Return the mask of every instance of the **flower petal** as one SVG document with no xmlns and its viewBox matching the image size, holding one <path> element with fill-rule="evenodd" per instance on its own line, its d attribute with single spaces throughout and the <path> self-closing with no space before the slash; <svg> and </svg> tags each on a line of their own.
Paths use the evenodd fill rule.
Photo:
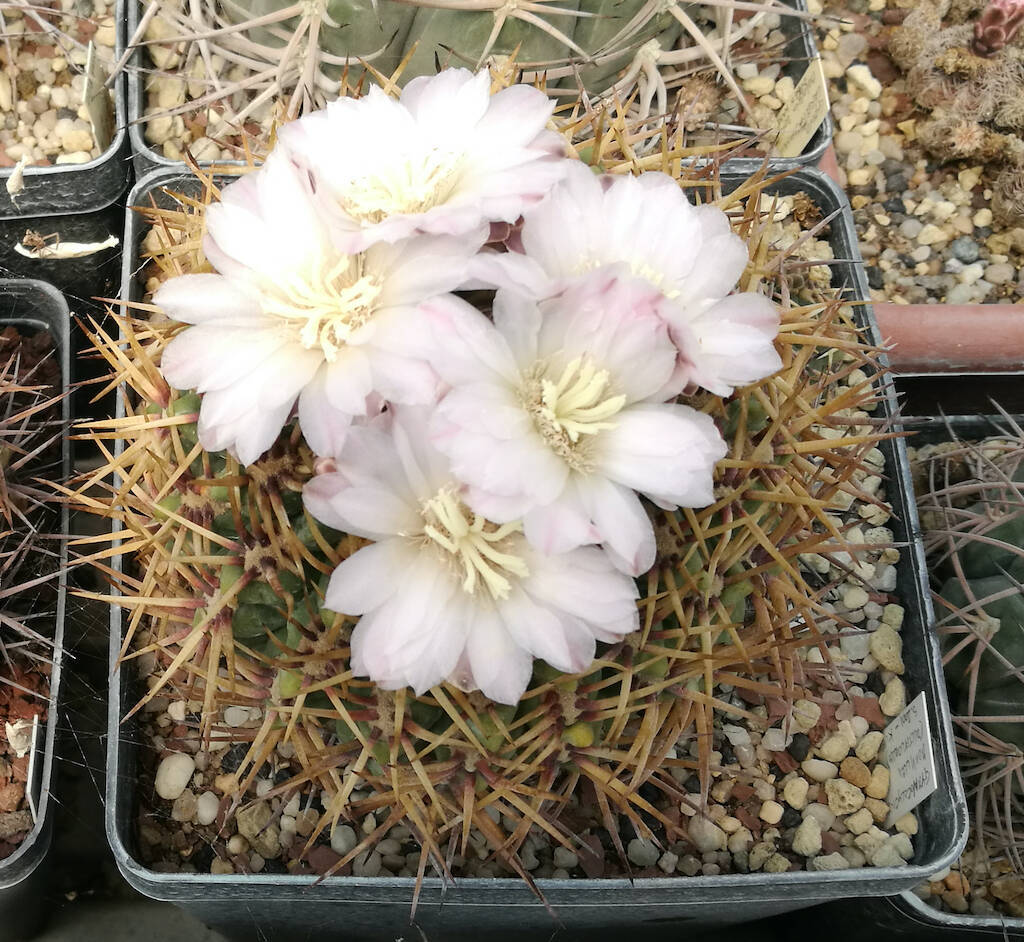
<svg viewBox="0 0 1024 942">
<path fill-rule="evenodd" d="M 653 525 L 636 494 L 631 490 L 599 476 L 594 475 L 580 481 L 579 487 L 582 503 L 612 561 L 620 571 L 635 577 L 647 572 L 654 563 L 656 547 Z"/>
</svg>

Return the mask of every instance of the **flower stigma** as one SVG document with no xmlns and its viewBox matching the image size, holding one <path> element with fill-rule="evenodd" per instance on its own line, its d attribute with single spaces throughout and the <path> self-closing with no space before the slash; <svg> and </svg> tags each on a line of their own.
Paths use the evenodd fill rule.
<svg viewBox="0 0 1024 942">
<path fill-rule="evenodd" d="M 593 436 L 602 431 L 614 428 L 617 423 L 610 420 L 621 411 L 626 401 L 625 395 L 608 396 L 609 375 L 607 370 L 598 370 L 589 358 L 576 357 L 567 364 L 557 381 L 550 380 L 543 374 L 527 383 L 525 399 L 528 410 L 532 413 L 535 424 L 548 445 L 576 470 L 585 470 L 586 462 L 579 447 L 582 436 Z"/>
<path fill-rule="evenodd" d="M 264 295 L 263 308 L 265 313 L 275 315 L 299 326 L 299 339 L 303 347 L 310 350 L 320 348 L 328 362 L 335 361 L 340 350 L 349 340 L 353 333 L 369 321 L 376 311 L 381 293 L 381 283 L 377 277 L 365 274 L 363 256 L 341 256 L 332 267 L 326 269 L 322 257 L 315 257 L 307 274 L 277 278 Z"/>
<path fill-rule="evenodd" d="M 501 543 L 522 530 L 520 522 L 497 525 L 470 511 L 461 501 L 451 487 L 442 489 L 422 505 L 422 516 L 425 522 L 423 533 L 458 564 L 463 574 L 462 588 L 467 594 L 474 595 L 480 582 L 495 600 L 507 599 L 511 589 L 510 575 L 524 578 L 530 574 L 525 562 L 521 557 L 503 550 Z"/>
</svg>

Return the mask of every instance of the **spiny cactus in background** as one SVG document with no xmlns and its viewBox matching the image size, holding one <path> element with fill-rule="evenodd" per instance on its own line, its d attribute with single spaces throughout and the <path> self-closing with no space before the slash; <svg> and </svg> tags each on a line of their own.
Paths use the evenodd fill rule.
<svg viewBox="0 0 1024 942">
<path fill-rule="evenodd" d="M 989 879 L 1005 871 L 1007 864 L 1017 875 L 1024 874 L 1022 821 L 1024 817 L 1024 488 L 1024 429 L 1006 416 L 1006 434 L 974 442 L 957 440 L 919 450 L 915 470 L 915 484 L 935 596 L 939 630 L 945 637 L 945 674 L 954 708 L 959 762 L 972 802 L 972 846 L 965 857 L 975 878 Z"/>
<path fill-rule="evenodd" d="M 906 74 L 907 89 L 919 106 L 932 114 L 917 124 L 917 136 L 928 151 L 945 161 L 967 159 L 1000 167 L 996 188 L 1001 195 L 993 207 L 998 217 L 1010 225 L 1024 225 L 1024 198 L 1019 181 L 1024 177 L 1024 41 L 1017 27 L 1024 16 L 1024 5 L 1014 0 L 986 5 L 982 0 L 922 0 L 890 37 L 889 52 Z M 991 42 L 983 48 L 979 47 L 979 36 L 990 36 Z M 998 29 L 994 21 L 1005 15 Z"/>
<path fill-rule="evenodd" d="M 197 4 L 149 3 L 129 44 L 144 50 L 152 62 L 155 109 L 145 116 L 150 141 L 166 141 L 175 126 L 201 127 L 208 139 L 246 131 L 251 137 L 278 115 L 289 119 L 338 97 L 359 92 L 367 79 L 391 87 L 446 66 L 476 68 L 513 59 L 523 82 L 539 84 L 564 101 L 582 100 L 589 105 L 630 102 L 637 117 L 682 115 L 688 127 L 714 117 L 704 112 L 706 97 L 686 87 L 696 72 L 716 73 L 745 111 L 748 103 L 732 72 L 733 50 L 765 22 L 766 16 L 807 16 L 777 0 L 745 4 L 740 17 L 729 2 L 705 5 L 671 0 L 662 4 L 639 0 L 587 0 L 567 5 L 548 0 L 483 0 L 428 0 L 412 3 L 401 0 L 325 0 L 298 3 L 287 0 L 206 0 Z"/>
<path fill-rule="evenodd" d="M 223 718 L 227 706 L 259 707 L 261 728 L 247 731 L 248 753 L 234 774 L 239 801 L 266 760 L 287 745 L 295 775 L 270 795 L 311 789 L 325 797 L 325 811 L 311 839 L 340 822 L 377 812 L 377 826 L 331 868 L 343 867 L 401 822 L 421 845 L 420 872 L 450 873 L 447 861 L 478 832 L 492 854 L 529 881 L 520 854 L 531 827 L 540 827 L 556 842 L 585 854 L 589 829 L 606 828 L 626 868 L 617 815 L 642 838 L 663 827 L 668 839 L 685 839 L 686 820 L 664 814 L 653 795 L 688 801 L 679 783 L 696 774 L 706 793 L 714 773 L 711 732 L 716 709 L 759 723 L 757 711 L 737 705 L 717 689 L 726 683 L 752 702 L 771 696 L 789 705 L 807 694 L 811 670 L 816 684 L 833 676 L 828 661 L 815 667 L 797 656 L 802 646 L 826 647 L 817 625 L 829 586 L 802 574 L 800 556 L 851 551 L 834 511 L 848 506 L 877 467 L 882 430 L 873 419 L 877 351 L 861 342 L 847 306 L 787 280 L 785 262 L 765 240 L 771 208 L 763 174 L 724 196 L 712 171 L 686 170 L 685 153 L 665 147 L 645 163 L 674 175 L 700 199 L 714 197 L 750 244 L 751 262 L 740 288 L 769 290 L 787 303 L 779 341 L 783 370 L 727 400 L 704 393 L 694 403 L 714 418 L 730 448 L 716 473 L 715 503 L 706 509 L 657 514 L 658 556 L 654 569 L 639 579 L 641 630 L 603 649 L 583 675 L 565 675 L 538 661 L 528 691 L 516 706 L 501 706 L 445 683 L 418 697 L 409 690 L 386 691 L 351 675 L 349 641 L 355 620 L 323 607 L 327 575 L 365 541 L 320 527 L 302 508 L 301 488 L 314 472 L 314 459 L 294 425 L 286 427 L 270 453 L 244 469 L 226 455 L 205 453 L 196 439 L 197 399 L 168 388 L 159 371 L 159 356 L 179 326 L 147 316 L 146 304 L 110 318 L 120 336 L 94 322 L 87 333 L 113 369 L 111 388 L 124 384 L 123 417 L 94 425 L 87 434 L 105 454 L 107 464 L 81 481 L 73 500 L 84 509 L 110 518 L 120 546 L 86 550 L 125 598 L 124 651 L 157 659 L 143 704 L 164 693 L 202 704 L 201 734 L 208 743 L 239 737 Z M 205 207 L 218 196 L 216 183 L 200 171 L 192 191 L 142 211 L 152 224 L 153 283 L 204 266 L 200 245 Z M 635 130 L 618 114 L 566 132 L 585 139 L 590 162 L 614 173 L 634 167 Z M 580 795 L 594 820 L 579 821 L 580 808 L 566 809 Z M 683 734 L 691 735 L 692 752 L 676 752 Z M 127 553 L 122 570 L 108 564 L 120 552 Z"/>
<path fill-rule="evenodd" d="M 49 663 L 46 651 L 53 643 L 42 623 L 53 616 L 52 582 L 56 575 L 58 555 L 46 530 L 54 530 L 49 517 L 53 495 L 44 482 L 59 478 L 62 428 L 59 406 L 60 372 L 50 337 L 44 333 L 22 335 L 16 327 L 7 327 L 0 334 L 0 660 L 0 684 L 17 659 L 23 663 Z"/>
</svg>

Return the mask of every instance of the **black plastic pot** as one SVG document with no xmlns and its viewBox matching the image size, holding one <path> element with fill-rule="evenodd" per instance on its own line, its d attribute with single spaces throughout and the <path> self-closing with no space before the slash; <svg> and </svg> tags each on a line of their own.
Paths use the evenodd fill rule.
<svg viewBox="0 0 1024 942">
<path fill-rule="evenodd" d="M 115 131 L 111 144 L 100 156 L 84 164 L 43 167 L 26 167 L 23 172 L 24 188 L 15 199 L 7 192 L 5 183 L 12 172 L 8 167 L 0 171 L 0 219 L 21 219 L 25 217 L 45 217 L 96 212 L 114 203 L 123 196 L 130 180 L 131 168 L 127 129 L 127 104 L 124 74 L 119 74 L 113 84 Z M 120 59 L 124 43 L 125 0 L 119 0 L 114 8 L 117 33 L 116 55 Z"/>
<path fill-rule="evenodd" d="M 160 168 L 182 171 L 184 162 L 171 160 L 151 147 L 145 138 L 145 124 L 143 120 L 146 108 L 145 77 L 149 67 L 140 48 L 133 56 L 127 80 L 127 90 L 130 149 L 138 178 Z M 798 82 L 811 61 L 818 57 L 813 25 L 808 20 L 783 16 L 781 28 L 790 38 L 780 57 L 790 59 L 783 72 Z M 773 172 L 817 165 L 833 138 L 832 117 L 828 114 L 800 156 L 795 158 L 771 158 Z M 127 36 L 132 38 L 140 22 L 144 3 L 139 0 L 126 0 L 128 21 Z M 730 163 L 735 165 L 734 172 L 750 175 L 762 164 L 762 158 L 739 158 Z M 782 0 L 785 4 L 806 13 L 807 0 Z M 241 161 L 220 160 L 216 166 L 241 165 Z M 727 127 L 723 130 L 735 130 Z"/>
<path fill-rule="evenodd" d="M 40 730 L 33 762 L 33 774 L 27 787 L 35 797 L 37 816 L 35 826 L 12 855 L 0 861 L 0 938 L 12 941 L 27 938 L 43 918 L 48 886 L 46 860 L 51 843 L 54 808 L 52 797 L 57 730 L 59 725 L 60 685 L 64 651 L 63 645 L 66 583 L 67 540 L 62 537 L 59 549 L 60 570 L 53 634 L 52 669 L 50 679 L 50 696 L 45 730 Z M 63 393 L 67 393 L 70 381 L 69 312 L 63 296 L 47 283 L 31 280 L 0 280 L 0 328 L 13 325 L 23 330 L 49 332 L 53 338 L 55 351 L 60 361 Z M 65 480 L 70 476 L 71 462 L 69 441 L 66 435 L 62 437 L 62 472 Z M 62 417 L 66 427 L 71 424 L 71 401 L 65 394 Z M 60 514 L 61 535 L 68 535 L 68 511 L 65 505 Z"/>
<path fill-rule="evenodd" d="M 519 879 L 465 880 L 445 890 L 436 879 L 426 879 L 416 914 L 417 929 L 408 924 L 415 880 L 400 878 L 330 878 L 314 884 L 309 878 L 260 874 L 252 876 L 158 873 L 139 862 L 135 835 L 137 743 L 132 742 L 134 728 L 120 719 L 132 705 L 131 679 L 117 664 L 122 635 L 122 612 L 115 607 L 111 614 L 111 678 L 106 830 L 122 874 L 140 893 L 177 903 L 231 937 L 271 939 L 384 939 L 477 940 L 483 932 L 490 938 L 621 939 L 624 931 L 640 931 L 653 938 L 724 927 L 806 907 L 828 898 L 890 895 L 915 885 L 956 859 L 966 838 L 967 810 L 953 755 L 952 737 L 937 643 L 926 627 L 933 621 L 923 560 L 903 441 L 890 439 L 882 444 L 890 475 L 889 497 L 895 510 L 891 525 L 903 549 L 897 589 L 907 608 L 903 631 L 908 699 L 925 691 L 937 762 L 938 790 L 916 810 L 922 823 L 915 862 L 903 868 L 634 880 L 541 880 L 540 887 L 563 924 L 561 928 Z M 851 299 L 868 295 L 850 210 L 843 193 L 819 170 L 801 170 L 777 184 L 779 194 L 807 193 L 824 214 L 840 211 L 831 225 L 834 281 Z M 171 199 L 159 188 L 195 193 L 195 181 L 181 172 L 161 171 L 145 177 L 132 192 L 129 205 L 170 205 Z M 139 216 L 131 214 L 126 227 L 123 300 L 138 299 L 137 250 L 144 230 Z M 884 380 L 882 412 L 895 414 L 895 395 L 889 380 Z M 880 342 L 868 307 L 860 307 L 862 321 L 874 343 Z M 745 178 L 732 175 L 725 182 L 735 187 Z"/>
</svg>

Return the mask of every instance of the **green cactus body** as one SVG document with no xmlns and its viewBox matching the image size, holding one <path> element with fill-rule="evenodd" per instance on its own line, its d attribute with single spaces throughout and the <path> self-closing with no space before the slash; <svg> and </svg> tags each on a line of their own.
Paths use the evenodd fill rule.
<svg viewBox="0 0 1024 942">
<path fill-rule="evenodd" d="M 499 11 L 462 10 L 384 0 L 330 0 L 326 5 L 326 20 L 319 28 L 319 45 L 326 53 L 354 61 L 364 59 L 380 72 L 389 76 L 408 55 L 401 81 L 435 73 L 440 65 L 478 69 L 487 53 L 500 57 L 515 54 L 523 69 L 542 71 L 565 66 L 570 60 L 579 66 L 579 80 L 590 94 L 604 93 L 643 45 L 654 40 L 662 50 L 674 48 L 683 28 L 669 12 L 647 15 L 644 0 L 572 0 L 554 5 L 541 18 L 577 48 L 534 24 L 509 15 L 490 44 Z M 229 4 L 229 13 L 237 17 L 242 9 L 253 18 L 284 8 L 288 0 L 245 0 Z M 268 45 L 281 44 L 268 29 L 253 32 L 252 38 Z M 549 82 L 553 87 L 577 88 L 576 75 Z M 645 17 L 627 36 L 619 38 L 639 14 Z M 297 25 L 290 21 L 282 26 L 292 30 Z"/>
</svg>

